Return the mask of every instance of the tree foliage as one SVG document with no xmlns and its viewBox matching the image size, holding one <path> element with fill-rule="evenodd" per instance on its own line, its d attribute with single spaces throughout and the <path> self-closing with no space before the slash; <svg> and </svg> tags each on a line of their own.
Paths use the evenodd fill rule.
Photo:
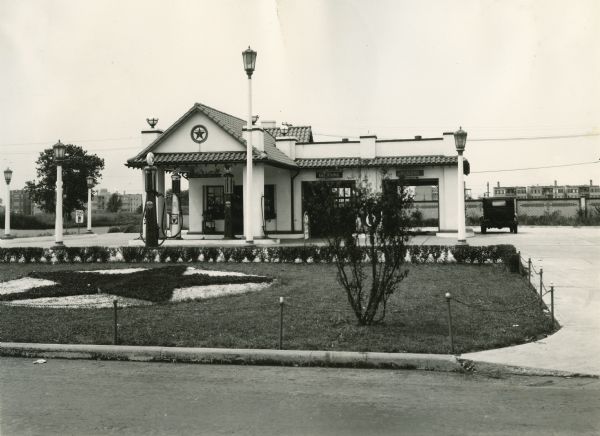
<svg viewBox="0 0 600 436">
<path fill-rule="evenodd" d="M 107 211 L 115 213 L 119 211 L 121 209 L 122 205 L 122 200 L 121 196 L 117 193 L 113 193 L 109 198 L 109 199 L 106 206 Z"/>
<path fill-rule="evenodd" d="M 353 189 L 351 198 L 341 202 L 335 196 L 335 191 L 330 183 L 322 183 L 312 189 L 318 191 L 313 197 L 312 204 L 306 204 L 309 215 L 313 217 L 319 216 L 323 234 L 327 241 L 329 248 L 334 254 L 338 281 L 345 290 L 348 301 L 360 325 L 369 325 L 381 322 L 385 317 L 388 299 L 397 289 L 400 283 L 408 275 L 408 270 L 402 268 L 406 253 L 406 244 L 409 238 L 410 217 L 408 211 L 412 204 L 412 196 L 402 184 L 396 185 L 394 181 L 383 179 L 383 192 L 375 192 L 366 180 L 360 181 Z"/>
<path fill-rule="evenodd" d="M 62 163 L 63 185 L 63 213 L 68 216 L 76 209 L 84 209 L 87 201 L 87 184 L 86 177 L 91 174 L 96 183 L 101 176 L 101 172 L 104 168 L 104 160 L 94 154 L 89 154 L 78 145 L 66 144 L 65 157 Z M 56 198 L 56 190 L 57 168 L 53 149 L 49 148 L 41 152 L 36 162 L 37 181 L 27 181 L 25 188 L 33 202 L 37 204 L 46 212 L 51 213 L 55 212 Z"/>
</svg>

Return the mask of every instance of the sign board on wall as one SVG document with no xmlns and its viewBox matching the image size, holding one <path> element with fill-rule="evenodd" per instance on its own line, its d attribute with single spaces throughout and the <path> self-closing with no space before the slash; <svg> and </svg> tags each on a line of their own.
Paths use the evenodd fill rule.
<svg viewBox="0 0 600 436">
<path fill-rule="evenodd" d="M 396 170 L 396 176 L 399 177 L 417 177 L 424 176 L 424 169 L 412 168 L 407 168 L 405 169 L 400 169 Z"/>
<path fill-rule="evenodd" d="M 317 170 L 316 173 L 316 178 L 342 178 L 343 176 L 343 170 L 333 170 L 330 169 L 326 170 Z"/>
</svg>

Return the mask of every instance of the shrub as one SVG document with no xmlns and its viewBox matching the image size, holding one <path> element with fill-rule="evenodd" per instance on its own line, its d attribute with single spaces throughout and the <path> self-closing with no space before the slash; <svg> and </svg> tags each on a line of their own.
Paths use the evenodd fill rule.
<svg viewBox="0 0 600 436">
<path fill-rule="evenodd" d="M 120 227 L 114 226 L 113 227 L 109 227 L 109 230 L 108 228 L 107 233 L 118 233 L 122 231 Z"/>
<path fill-rule="evenodd" d="M 130 263 L 135 262 L 143 262 L 145 255 L 145 247 L 121 247 L 121 252 L 124 262 Z"/>
<path fill-rule="evenodd" d="M 40 262 L 41 258 L 42 258 L 44 253 L 44 249 L 40 247 L 26 247 L 21 249 L 23 257 L 25 263 Z"/>
<path fill-rule="evenodd" d="M 110 259 L 111 251 L 108 247 L 95 246 L 89 246 L 91 247 L 86 247 L 83 253 L 82 262 L 106 262 Z"/>
</svg>

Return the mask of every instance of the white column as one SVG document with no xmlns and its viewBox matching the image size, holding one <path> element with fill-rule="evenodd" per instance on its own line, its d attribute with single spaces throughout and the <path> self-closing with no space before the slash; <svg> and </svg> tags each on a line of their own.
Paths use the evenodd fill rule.
<svg viewBox="0 0 600 436">
<path fill-rule="evenodd" d="M 250 211 L 251 209 L 253 228 L 252 227 L 253 235 L 259 238 L 264 237 L 263 227 L 264 207 L 263 197 L 264 195 L 264 164 L 260 163 L 257 163 L 254 168 L 253 177 L 253 187 L 252 192 L 253 196 L 250 202 Z"/>
<path fill-rule="evenodd" d="M 92 192 L 91 188 L 88 188 L 88 200 L 87 221 L 87 233 L 92 233 L 92 221 L 91 217 L 92 211 Z"/>
<path fill-rule="evenodd" d="M 466 243 L 465 216 L 464 184 L 463 163 L 463 152 L 459 150 L 458 155 L 458 175 L 457 179 L 458 199 L 458 243 L 462 244 Z"/>
<path fill-rule="evenodd" d="M 4 238 L 8 239 L 9 237 L 10 239 L 10 188 L 8 182 L 6 185 L 6 197 L 5 218 L 5 223 Z"/>
<path fill-rule="evenodd" d="M 246 183 L 246 191 L 244 201 L 245 206 L 244 215 L 244 228 L 245 238 L 247 243 L 253 243 L 252 206 L 252 194 L 252 145 L 252 87 L 251 76 L 248 79 L 248 115 L 247 130 L 248 128 L 247 141 Z"/>
<path fill-rule="evenodd" d="M 63 194 L 62 169 L 62 165 L 57 165 L 56 197 L 56 206 L 55 229 L 55 245 L 64 245 L 63 240 Z"/>
<path fill-rule="evenodd" d="M 142 236 L 145 241 L 146 235 L 146 228 L 145 224 L 146 222 L 145 218 L 146 198 L 147 198 L 145 184 L 145 173 L 143 169 L 142 169 L 141 173 L 142 179 L 142 215 L 143 213 L 142 220 Z"/>
</svg>

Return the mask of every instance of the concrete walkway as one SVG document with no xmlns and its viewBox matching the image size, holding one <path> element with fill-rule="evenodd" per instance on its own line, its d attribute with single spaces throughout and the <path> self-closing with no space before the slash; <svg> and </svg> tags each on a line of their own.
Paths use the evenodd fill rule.
<svg viewBox="0 0 600 436">
<path fill-rule="evenodd" d="M 552 336 L 532 343 L 499 349 L 465 354 L 460 357 L 476 361 L 578 373 L 600 375 L 600 227 L 520 227 L 518 235 L 505 231 L 489 232 L 485 235 L 477 233 L 467 241 L 471 245 L 514 244 L 525 259 L 531 258 L 536 268 L 544 267 L 544 281 L 548 286 L 552 281 L 555 286 L 555 314 L 562 328 Z M 67 235 L 64 240 L 66 245 L 73 246 L 100 245 L 114 247 L 127 245 L 129 240 L 137 236 L 133 234 L 112 233 L 100 235 Z M 35 246 L 50 247 L 53 243 L 53 237 L 35 237 L 0 241 L 0 246 Z M 412 239 L 411 244 L 428 244 L 453 245 L 455 239 L 430 236 L 417 236 Z M 298 245 L 301 241 L 288 241 Z M 536 276 L 532 281 L 540 280 Z"/>
<path fill-rule="evenodd" d="M 516 235 L 508 233 L 489 233 L 485 235 L 478 234 L 467 242 L 472 245 L 481 245 L 507 243 L 515 245 L 525 259 L 530 257 L 536 268 L 543 267 L 543 277 L 547 287 L 553 282 L 555 287 L 555 314 L 561 326 L 560 330 L 551 336 L 536 342 L 499 349 L 466 354 L 461 357 L 478 361 L 600 375 L 600 228 L 596 227 L 522 227 Z M 531 278 L 533 283 L 539 282 L 539 277 L 535 276 Z M 549 307 L 549 294 L 544 298 Z"/>
</svg>

